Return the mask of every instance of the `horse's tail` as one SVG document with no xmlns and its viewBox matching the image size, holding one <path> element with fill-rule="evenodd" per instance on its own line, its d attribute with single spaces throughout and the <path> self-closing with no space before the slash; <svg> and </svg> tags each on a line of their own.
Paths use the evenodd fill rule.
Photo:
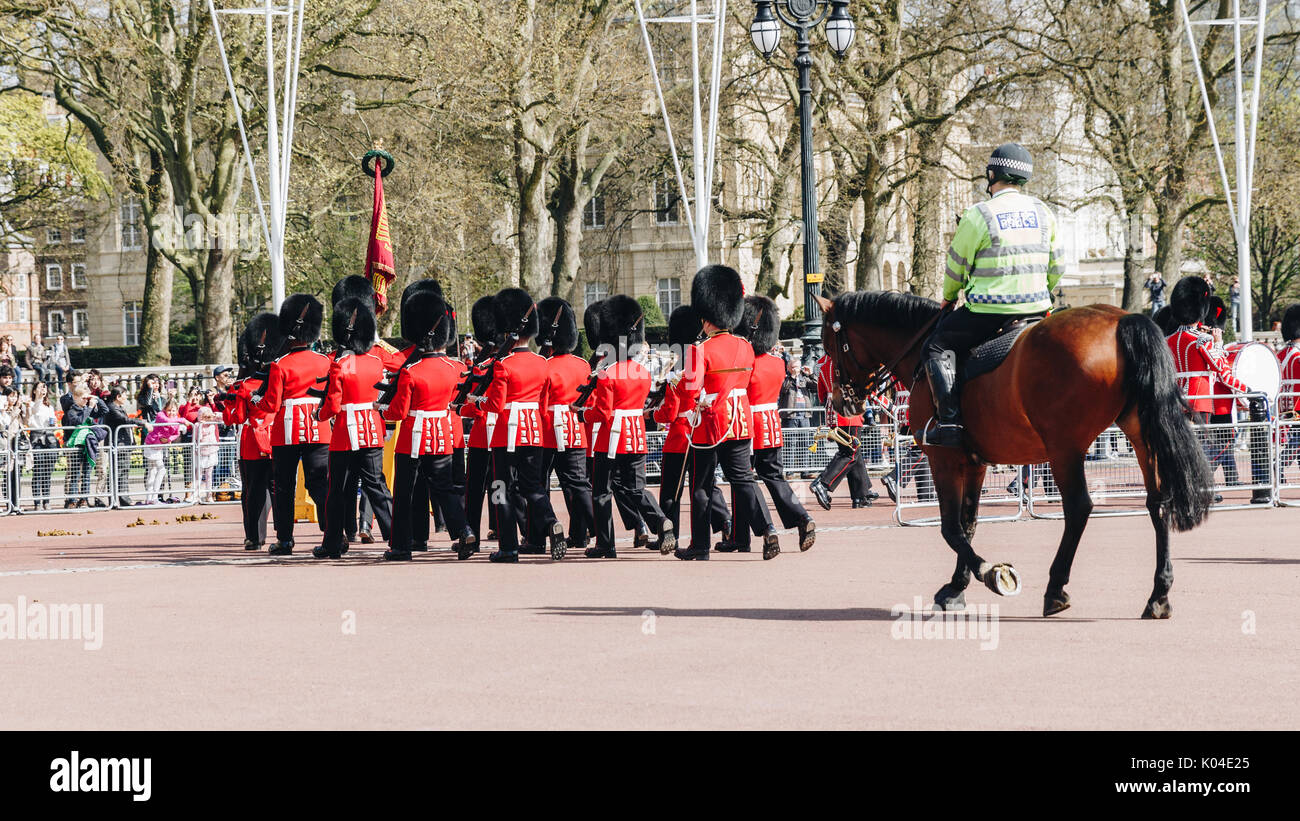
<svg viewBox="0 0 1300 821">
<path fill-rule="evenodd" d="M 1164 519 L 1175 531 L 1186 531 L 1200 525 L 1208 515 L 1212 493 L 1212 473 L 1204 452 L 1186 416 L 1186 403 L 1177 385 L 1172 357 L 1165 340 L 1156 324 L 1143 314 L 1128 314 L 1119 320 L 1117 330 L 1118 342 L 1125 364 L 1125 389 L 1131 405 L 1135 402 L 1144 446 L 1153 457 L 1160 491 L 1164 494 Z"/>
</svg>

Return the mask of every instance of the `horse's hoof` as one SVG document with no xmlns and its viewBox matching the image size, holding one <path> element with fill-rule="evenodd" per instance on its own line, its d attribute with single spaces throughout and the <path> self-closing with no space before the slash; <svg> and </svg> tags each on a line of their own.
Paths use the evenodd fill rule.
<svg viewBox="0 0 1300 821">
<path fill-rule="evenodd" d="M 1161 598 L 1149 601 L 1144 610 L 1141 617 L 1143 619 L 1169 619 L 1172 615 L 1172 607 L 1167 597 L 1161 597 Z"/>
<path fill-rule="evenodd" d="M 980 577 L 989 589 L 1000 596 L 1011 596 L 1018 595 L 1021 590 L 1020 576 L 1013 566 L 1007 563 L 1001 563 L 990 565 L 986 563 L 981 568 Z"/>
<path fill-rule="evenodd" d="M 966 605 L 963 591 L 953 589 L 947 585 L 935 594 L 933 610 L 938 611 L 960 611 L 965 609 Z"/>
<path fill-rule="evenodd" d="M 1062 612 L 1070 607 L 1069 595 L 1064 590 L 1058 593 L 1051 593 L 1045 594 L 1044 599 L 1043 616 L 1048 617 Z"/>
</svg>

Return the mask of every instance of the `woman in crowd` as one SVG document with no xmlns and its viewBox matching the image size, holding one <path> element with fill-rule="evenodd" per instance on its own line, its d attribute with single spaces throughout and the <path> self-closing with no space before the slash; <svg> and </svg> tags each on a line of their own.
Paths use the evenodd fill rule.
<svg viewBox="0 0 1300 821">
<path fill-rule="evenodd" d="M 13 389 L 20 390 L 22 373 L 18 354 L 13 343 L 12 335 L 6 335 L 0 338 L 0 365 L 5 365 L 12 369 L 14 376 Z"/>
<path fill-rule="evenodd" d="M 147 422 L 153 422 L 158 413 L 163 409 L 164 398 L 161 388 L 161 378 L 156 374 L 148 374 L 145 378 L 136 398 L 137 410 L 140 416 Z"/>
<path fill-rule="evenodd" d="M 110 441 L 116 446 L 131 446 L 137 443 L 131 432 L 139 428 L 142 438 L 151 427 L 149 422 L 129 416 L 126 403 L 126 389 L 120 386 L 116 386 L 108 391 L 107 400 L 108 411 L 105 420 L 110 432 Z M 126 452 L 117 459 L 116 472 L 116 499 L 119 507 L 130 507 L 128 473 L 130 462 Z"/>
<path fill-rule="evenodd" d="M 22 416 L 23 425 L 27 428 L 32 457 L 32 483 L 33 509 L 49 510 L 51 476 L 58 457 L 59 443 L 55 429 L 59 423 L 54 409 L 50 403 L 50 393 L 48 384 L 42 380 L 36 380 L 31 388 L 30 401 L 24 406 Z"/>
</svg>

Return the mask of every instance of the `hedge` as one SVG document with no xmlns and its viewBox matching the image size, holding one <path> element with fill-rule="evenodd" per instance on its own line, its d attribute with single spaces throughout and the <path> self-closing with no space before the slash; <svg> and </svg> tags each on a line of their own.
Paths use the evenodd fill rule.
<svg viewBox="0 0 1300 821">
<path fill-rule="evenodd" d="M 71 366 L 76 369 L 137 367 L 143 351 L 141 346 L 105 346 L 103 347 L 69 347 Z M 173 366 L 197 365 L 197 345 L 187 345 L 175 344 L 170 346 L 171 362 Z"/>
</svg>

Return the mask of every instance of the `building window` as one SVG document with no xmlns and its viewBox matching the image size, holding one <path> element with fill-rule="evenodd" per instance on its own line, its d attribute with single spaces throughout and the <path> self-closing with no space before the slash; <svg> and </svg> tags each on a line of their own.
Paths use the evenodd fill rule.
<svg viewBox="0 0 1300 821">
<path fill-rule="evenodd" d="M 584 208 L 584 217 L 583 224 L 585 229 L 600 229 L 605 227 L 606 219 L 604 196 L 600 194 L 597 194 L 592 197 Z"/>
<path fill-rule="evenodd" d="M 84 244 L 86 240 L 86 231 L 85 227 L 79 227 L 77 228 L 73 228 L 70 233 L 70 241 L 74 244 Z"/>
<path fill-rule="evenodd" d="M 60 310 L 52 310 L 48 313 L 47 322 L 47 335 L 52 337 L 61 334 L 65 334 L 65 328 L 66 320 L 64 311 Z"/>
<path fill-rule="evenodd" d="M 139 199 L 129 198 L 123 202 L 120 213 L 121 229 L 121 251 L 127 251 L 141 250 L 143 246 L 142 211 Z"/>
<path fill-rule="evenodd" d="M 587 283 L 584 287 L 584 310 L 596 302 L 605 299 L 609 296 L 609 290 L 607 286 L 601 283 Z"/>
<path fill-rule="evenodd" d="M 62 243 L 62 231 L 58 228 L 47 228 L 47 245 L 57 245 Z"/>
<path fill-rule="evenodd" d="M 681 290 L 679 278 L 660 278 L 657 284 L 657 299 L 659 307 L 665 318 L 669 317 L 674 310 L 681 305 Z"/>
<path fill-rule="evenodd" d="M 77 309 L 73 311 L 73 335 L 83 337 L 88 336 L 88 311 L 85 309 Z"/>
<path fill-rule="evenodd" d="M 29 287 L 28 279 L 26 274 L 21 274 L 16 277 L 16 292 L 21 295 L 28 295 Z"/>
<path fill-rule="evenodd" d="M 19 309 L 18 314 L 18 321 L 25 323 L 29 321 L 29 305 L 30 303 L 28 299 L 18 299 L 18 305 Z"/>
<path fill-rule="evenodd" d="M 61 265 L 55 264 L 46 264 L 46 289 L 52 291 L 63 290 L 63 273 Z"/>
<path fill-rule="evenodd" d="M 123 304 L 123 344 L 127 346 L 139 345 L 141 320 L 142 316 L 141 303 L 137 301 L 130 301 Z"/>
<path fill-rule="evenodd" d="M 71 285 L 73 289 L 86 289 L 86 274 L 85 265 L 79 263 L 71 265 L 70 273 Z"/>
<path fill-rule="evenodd" d="M 9 306 L 10 300 L 6 299 L 0 301 L 0 322 L 9 322 Z"/>
<path fill-rule="evenodd" d="M 661 225 L 670 225 L 677 224 L 679 220 L 678 214 L 679 200 L 675 179 L 665 175 L 657 179 L 654 186 L 654 205 L 656 222 Z"/>
</svg>

